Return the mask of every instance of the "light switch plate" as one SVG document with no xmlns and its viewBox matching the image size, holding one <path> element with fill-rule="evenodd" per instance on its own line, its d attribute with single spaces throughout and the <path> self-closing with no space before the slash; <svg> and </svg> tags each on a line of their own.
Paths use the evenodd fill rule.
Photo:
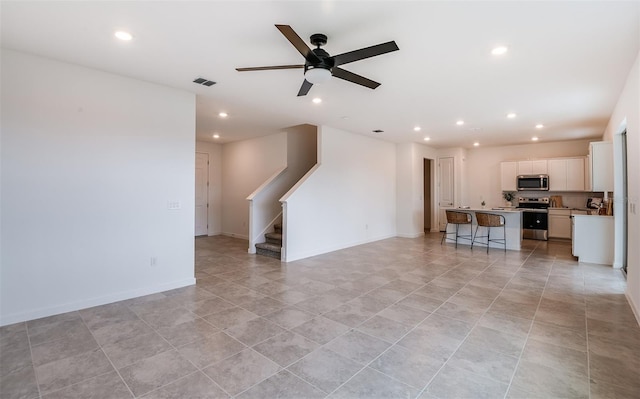
<svg viewBox="0 0 640 399">
<path fill-rule="evenodd" d="M 181 205 L 180 201 L 169 201 L 167 206 L 169 210 L 177 210 L 181 209 Z"/>
</svg>

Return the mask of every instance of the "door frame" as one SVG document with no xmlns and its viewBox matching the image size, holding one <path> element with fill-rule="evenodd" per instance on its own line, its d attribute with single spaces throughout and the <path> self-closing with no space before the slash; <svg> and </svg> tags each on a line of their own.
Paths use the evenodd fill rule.
<svg viewBox="0 0 640 399">
<path fill-rule="evenodd" d="M 197 195 L 194 195 L 194 236 L 209 236 L 209 189 L 210 169 L 209 171 L 210 163 L 210 154 L 206 152 L 196 151 L 195 154 L 194 165 L 194 169 L 197 164 L 198 155 L 205 155 L 207 160 L 206 169 L 206 185 L 205 189 L 206 197 L 206 213 L 205 218 L 206 226 L 206 230 L 204 234 L 197 234 L 195 230 L 196 224 L 196 220 L 195 220 L 197 213 L 197 204 L 195 203 L 197 199 Z M 194 193 L 197 185 L 197 179 L 194 179 Z"/>
</svg>

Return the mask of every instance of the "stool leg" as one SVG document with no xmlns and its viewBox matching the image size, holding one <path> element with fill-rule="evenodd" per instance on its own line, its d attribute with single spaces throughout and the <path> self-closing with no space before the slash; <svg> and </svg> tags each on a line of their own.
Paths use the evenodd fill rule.
<svg viewBox="0 0 640 399">
<path fill-rule="evenodd" d="M 490 235 L 491 227 L 487 227 L 487 255 L 489 251 L 490 238 Z"/>
<path fill-rule="evenodd" d="M 455 240 L 455 248 L 457 249 L 458 240 L 459 224 L 454 225 L 456 226 L 455 233 L 456 233 Z"/>
<path fill-rule="evenodd" d="M 445 231 L 442 237 L 441 242 L 441 246 L 444 241 L 446 236 L 447 236 L 448 224 L 448 222 L 445 227 Z"/>
<path fill-rule="evenodd" d="M 506 230 L 504 224 L 503 226 L 503 230 L 504 246 L 504 251 L 506 254 Z"/>
</svg>

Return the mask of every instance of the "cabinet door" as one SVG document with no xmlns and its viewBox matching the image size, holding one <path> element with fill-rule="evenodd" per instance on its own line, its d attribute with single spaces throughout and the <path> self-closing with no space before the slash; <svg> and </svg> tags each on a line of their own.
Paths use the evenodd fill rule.
<svg viewBox="0 0 640 399">
<path fill-rule="evenodd" d="M 531 168 L 532 174 L 548 174 L 548 165 L 547 160 L 535 160 L 537 161 L 532 161 L 532 165 Z"/>
<path fill-rule="evenodd" d="M 501 191 L 517 191 L 517 181 L 516 183 L 517 175 L 517 162 L 501 162 Z"/>
<path fill-rule="evenodd" d="M 613 191 L 613 149 L 612 142 L 592 142 L 590 145 L 591 167 L 592 191 Z"/>
<path fill-rule="evenodd" d="M 567 191 L 567 159 L 549 159 L 548 162 L 549 188 L 550 191 Z"/>
<path fill-rule="evenodd" d="M 518 175 L 529 175 L 533 174 L 532 169 L 532 161 L 518 161 L 517 164 L 518 169 L 517 172 Z"/>
<path fill-rule="evenodd" d="M 550 210 L 549 216 L 548 223 L 548 234 L 550 238 L 562 238 L 571 239 L 571 231 L 572 225 L 569 211 L 568 213 L 553 214 Z"/>
<path fill-rule="evenodd" d="M 585 158 L 575 158 L 573 159 L 567 159 L 567 176 L 566 180 L 567 184 L 566 191 L 585 191 L 585 185 L 584 183 L 585 179 Z"/>
</svg>

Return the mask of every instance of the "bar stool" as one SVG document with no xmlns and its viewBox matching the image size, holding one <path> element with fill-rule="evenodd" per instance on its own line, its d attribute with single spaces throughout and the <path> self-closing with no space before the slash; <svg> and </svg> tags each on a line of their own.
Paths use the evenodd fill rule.
<svg viewBox="0 0 640 399">
<path fill-rule="evenodd" d="M 476 212 L 477 227 L 472 242 L 471 246 L 472 250 L 477 238 L 486 238 L 487 254 L 489 250 L 489 242 L 495 242 L 504 245 L 504 250 L 506 253 L 506 239 L 505 220 L 504 216 L 490 213 Z M 503 233 L 503 238 L 495 238 L 491 239 L 490 236 L 491 228 L 497 228 L 502 227 Z M 487 231 L 487 235 L 478 236 L 478 229 L 481 227 L 485 227 Z"/>
<path fill-rule="evenodd" d="M 472 217 L 470 213 L 464 212 L 446 210 L 447 223 L 445 229 L 444 233 L 441 240 L 441 245 L 447 239 L 449 234 L 455 234 L 455 246 L 457 249 L 458 238 L 466 239 L 473 242 L 472 240 L 473 238 L 471 225 L 472 221 Z M 459 226 L 462 225 L 466 225 L 466 224 L 470 225 L 470 235 L 459 235 Z M 448 233 L 448 224 L 455 224 L 455 231 Z"/>
</svg>

